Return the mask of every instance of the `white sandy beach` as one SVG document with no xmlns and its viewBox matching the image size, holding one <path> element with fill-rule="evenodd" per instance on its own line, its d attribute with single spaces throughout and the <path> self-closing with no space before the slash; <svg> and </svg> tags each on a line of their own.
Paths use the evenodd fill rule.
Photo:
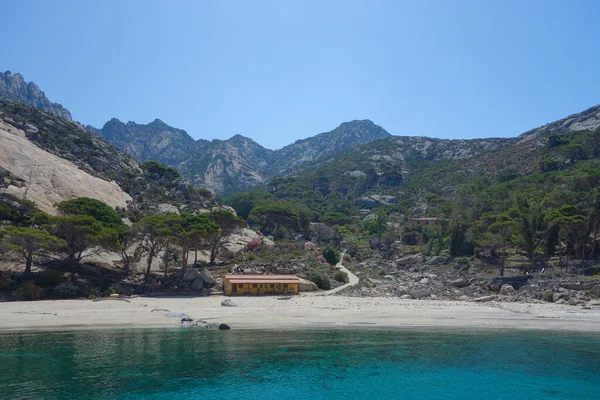
<svg viewBox="0 0 600 400">
<path fill-rule="evenodd" d="M 425 300 L 404 300 L 397 298 L 363 298 L 336 296 L 306 296 L 300 295 L 287 300 L 280 300 L 276 297 L 232 297 L 238 307 L 225 307 L 220 305 L 225 296 L 165 298 L 140 297 L 124 300 L 68 300 L 0 303 L 0 330 L 130 327 L 180 327 L 180 318 L 166 317 L 167 312 L 184 313 L 194 319 L 229 324 L 232 329 L 245 328 L 294 328 L 324 326 L 432 327 L 449 328 L 528 329 L 542 329 L 568 331 L 600 332 L 600 306 L 593 306 L 589 309 L 564 305 L 508 303 L 491 302 L 482 304 L 468 302 Z"/>
</svg>

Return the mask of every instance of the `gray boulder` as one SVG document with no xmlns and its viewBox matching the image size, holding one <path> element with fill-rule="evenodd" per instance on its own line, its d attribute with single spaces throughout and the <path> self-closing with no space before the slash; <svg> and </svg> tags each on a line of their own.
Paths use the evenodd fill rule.
<svg viewBox="0 0 600 400">
<path fill-rule="evenodd" d="M 238 305 L 230 299 L 226 299 L 221 302 L 221 306 L 230 307 L 235 307 Z"/>
<path fill-rule="evenodd" d="M 231 329 L 230 326 L 224 323 L 222 323 L 218 325 L 218 329 L 221 330 L 227 330 Z"/>
<path fill-rule="evenodd" d="M 459 288 L 463 288 L 469 286 L 469 283 L 463 279 L 455 279 L 457 280 L 452 280 L 448 282 L 448 285 Z"/>
<path fill-rule="evenodd" d="M 501 295 L 509 295 L 514 293 L 515 291 L 515 290 L 512 286 L 508 284 L 503 284 L 500 290 Z"/>
<path fill-rule="evenodd" d="M 461 296 L 457 299 L 460 301 L 468 301 L 471 299 L 468 296 L 464 295 Z"/>
<path fill-rule="evenodd" d="M 488 296 L 485 296 L 473 299 L 474 302 L 485 302 L 492 301 L 496 299 L 496 296 L 492 295 Z"/>
<path fill-rule="evenodd" d="M 300 278 L 299 277 L 300 282 L 299 287 L 299 291 L 302 292 L 318 291 L 319 290 L 317 285 L 313 282 L 306 279 Z"/>
<path fill-rule="evenodd" d="M 600 297 L 600 285 L 596 285 L 590 290 L 590 294 L 594 297 Z"/>
<path fill-rule="evenodd" d="M 405 287 L 401 286 L 400 286 L 394 289 L 394 295 L 400 297 L 409 293 L 407 289 Z"/>
<path fill-rule="evenodd" d="M 412 299 L 413 297 L 409 294 L 405 294 L 399 297 L 402 299 Z"/>
<path fill-rule="evenodd" d="M 194 269 L 188 269 L 183 276 L 183 281 L 186 282 L 191 282 L 200 274 L 198 270 Z"/>
<path fill-rule="evenodd" d="M 396 261 L 396 265 L 399 267 L 405 267 L 410 266 L 414 264 L 421 263 L 423 262 L 423 257 L 418 254 L 414 254 L 416 255 L 412 255 L 398 259 Z"/>
<path fill-rule="evenodd" d="M 563 293 L 554 293 L 552 299 L 553 302 L 555 303 L 563 297 Z"/>
<path fill-rule="evenodd" d="M 549 289 L 545 291 L 544 292 L 542 296 L 543 300 L 550 302 L 553 300 L 554 292 L 551 290 Z"/>
<path fill-rule="evenodd" d="M 215 280 L 210 272 L 207 268 L 203 268 L 200 273 L 200 275 L 206 284 L 211 285 L 215 283 Z"/>
<path fill-rule="evenodd" d="M 439 256 L 432 256 L 434 257 L 430 257 L 427 261 L 426 264 L 434 266 L 443 264 L 447 262 L 447 259 L 443 257 Z"/>
<path fill-rule="evenodd" d="M 204 281 L 202 277 L 201 276 L 197 276 L 192 282 L 191 287 L 192 290 L 200 290 L 202 289 L 204 285 Z"/>
<path fill-rule="evenodd" d="M 412 293 L 412 297 L 416 299 L 425 298 L 430 296 L 431 294 L 429 290 L 425 289 L 421 289 L 417 290 Z"/>
</svg>

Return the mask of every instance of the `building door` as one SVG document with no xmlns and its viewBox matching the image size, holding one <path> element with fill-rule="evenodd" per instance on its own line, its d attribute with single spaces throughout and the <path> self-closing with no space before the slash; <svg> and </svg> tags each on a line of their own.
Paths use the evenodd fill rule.
<svg viewBox="0 0 600 400">
<path fill-rule="evenodd" d="M 237 293 L 237 284 L 232 284 L 232 293 Z"/>
</svg>

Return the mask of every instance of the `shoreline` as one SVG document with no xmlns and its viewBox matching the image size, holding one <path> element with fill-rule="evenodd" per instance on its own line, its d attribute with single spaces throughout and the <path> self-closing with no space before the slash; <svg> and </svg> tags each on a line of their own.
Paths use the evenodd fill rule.
<svg viewBox="0 0 600 400">
<path fill-rule="evenodd" d="M 600 306 L 593 306 L 589 309 L 565 305 L 497 302 L 482 303 L 436 300 L 405 300 L 393 297 L 299 296 L 283 301 L 273 297 L 234 297 L 220 296 L 198 297 L 138 297 L 124 300 L 49 300 L 41 301 L 0 303 L 0 332 L 92 329 L 175 328 L 183 327 L 179 317 L 167 317 L 166 313 L 183 313 L 195 320 L 228 324 L 233 329 L 315 329 L 330 328 L 437 329 L 484 330 L 496 329 L 507 330 L 539 330 L 567 332 L 600 333 Z M 232 299 L 237 307 L 223 307 L 220 302 L 225 299 Z"/>
</svg>

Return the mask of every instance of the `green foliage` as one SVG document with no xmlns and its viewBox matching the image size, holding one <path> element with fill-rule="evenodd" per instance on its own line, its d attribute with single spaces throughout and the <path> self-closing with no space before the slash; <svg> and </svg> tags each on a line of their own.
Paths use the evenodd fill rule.
<svg viewBox="0 0 600 400">
<path fill-rule="evenodd" d="M 8 250 L 20 253 L 23 257 L 25 261 L 25 273 L 31 273 L 32 259 L 33 257 L 48 251 L 57 251 L 66 246 L 66 242 L 44 230 L 33 228 L 10 226 L 11 225 L 0 228 L 0 237 L 2 241 L 0 245 Z"/>
<path fill-rule="evenodd" d="M 15 291 L 16 295 L 26 300 L 32 301 L 41 299 L 44 295 L 44 290 L 33 282 L 32 280 L 28 280 Z"/>
<path fill-rule="evenodd" d="M 340 260 L 341 255 L 339 251 L 331 247 L 326 247 L 323 252 L 323 256 L 327 262 L 331 265 L 336 265 Z"/>
<path fill-rule="evenodd" d="M 343 226 L 348 224 L 351 222 L 351 218 L 347 215 L 339 212 L 332 211 L 326 213 L 320 218 L 321 222 L 325 223 L 331 226 L 338 225 Z"/>
<path fill-rule="evenodd" d="M 261 204 L 271 202 L 276 198 L 270 193 L 263 190 L 249 190 L 249 191 L 237 193 L 230 196 L 225 202 L 227 204 L 234 208 L 238 216 L 247 220 L 253 208 Z"/>
<path fill-rule="evenodd" d="M 312 269 L 309 274 L 308 279 L 317 285 L 317 287 L 323 290 L 330 290 L 331 288 L 331 284 L 328 278 L 322 272 L 315 269 Z"/>
<path fill-rule="evenodd" d="M 160 163 L 155 161 L 146 161 L 140 165 L 145 174 L 147 174 L 150 178 L 150 179 L 163 181 L 166 182 L 170 182 L 175 181 L 181 179 L 180 174 L 175 170 L 171 168 L 167 167 Z"/>
<path fill-rule="evenodd" d="M 292 207 L 282 203 L 271 203 L 254 207 L 247 220 L 252 224 L 259 226 L 261 231 L 266 235 L 270 235 L 281 227 L 285 227 L 292 230 L 298 230 L 300 222 L 298 215 Z"/>
<path fill-rule="evenodd" d="M 84 215 L 73 215 L 71 216 L 64 216 L 52 217 L 50 221 L 50 229 L 54 235 L 64 241 L 66 245 L 68 262 L 74 265 L 79 264 L 84 256 L 85 251 L 96 246 L 109 247 L 114 246 L 118 239 L 118 232 L 104 226 L 93 217 Z"/>
<path fill-rule="evenodd" d="M 59 284 L 54 288 L 54 292 L 59 298 L 64 299 L 72 299 L 76 298 L 80 296 L 81 291 L 78 285 L 70 281 L 66 281 Z"/>
<path fill-rule="evenodd" d="M 343 271 L 339 270 L 334 274 L 334 279 L 338 282 L 343 283 L 347 283 L 349 282 L 349 278 L 347 273 Z"/>
<path fill-rule="evenodd" d="M 97 221 L 101 223 L 105 227 L 121 231 L 125 229 L 120 216 L 113 208 L 98 200 L 84 197 L 63 201 L 58 204 L 58 210 L 64 215 L 85 215 L 93 217 Z"/>
</svg>

